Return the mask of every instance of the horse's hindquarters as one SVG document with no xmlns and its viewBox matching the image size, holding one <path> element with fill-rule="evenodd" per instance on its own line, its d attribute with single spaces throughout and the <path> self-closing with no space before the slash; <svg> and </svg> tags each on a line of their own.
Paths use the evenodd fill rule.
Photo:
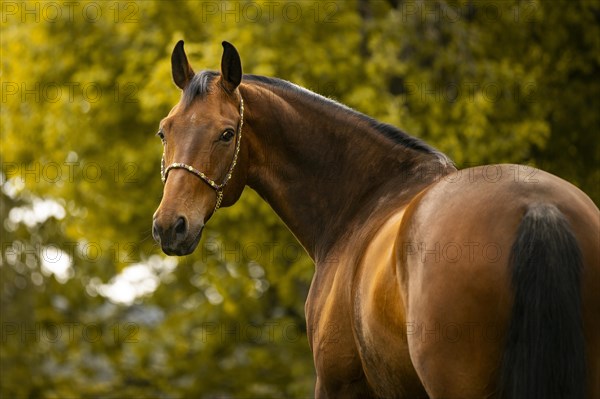
<svg viewBox="0 0 600 399">
<path fill-rule="evenodd" d="M 600 313 L 600 272 L 598 242 L 600 232 L 598 210 L 584 194 L 573 186 L 552 175 L 537 170 L 530 182 L 519 178 L 517 165 L 497 165 L 495 179 L 490 179 L 484 167 L 460 171 L 431 187 L 427 192 L 408 207 L 397 244 L 399 270 L 407 295 L 408 342 L 412 361 L 430 397 L 480 397 L 496 393 L 507 328 L 511 318 L 512 302 L 510 255 L 517 231 L 527 207 L 533 203 L 548 203 L 554 205 L 563 213 L 570 224 L 583 254 L 584 268 L 582 279 L 583 314 L 588 362 L 588 384 L 591 397 L 600 397 L 598 390 L 600 353 L 599 321 L 592 317 Z"/>
</svg>

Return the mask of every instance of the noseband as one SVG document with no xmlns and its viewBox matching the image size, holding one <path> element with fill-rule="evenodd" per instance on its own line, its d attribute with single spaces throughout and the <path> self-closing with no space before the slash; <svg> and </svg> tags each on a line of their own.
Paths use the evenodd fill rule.
<svg viewBox="0 0 600 399">
<path fill-rule="evenodd" d="M 165 166 L 165 155 L 164 150 L 161 162 L 161 177 L 163 184 L 165 184 L 170 170 L 175 169 L 182 169 L 187 171 L 198 177 L 213 189 L 216 191 L 217 199 L 213 213 L 215 213 L 220 206 L 223 198 L 223 190 L 231 178 L 234 169 L 237 163 L 242 135 L 242 131 L 244 111 L 243 99 L 240 99 L 240 120 L 236 135 L 236 143 L 234 155 L 223 181 L 219 184 L 202 172 L 196 169 L 192 166 L 184 163 L 173 163 L 166 167 Z M 165 141 L 163 141 L 163 145 L 166 145 Z"/>
</svg>

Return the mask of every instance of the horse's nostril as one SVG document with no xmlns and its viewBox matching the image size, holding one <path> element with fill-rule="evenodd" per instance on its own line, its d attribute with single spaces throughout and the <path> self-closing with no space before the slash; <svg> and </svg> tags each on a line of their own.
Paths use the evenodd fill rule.
<svg viewBox="0 0 600 399">
<path fill-rule="evenodd" d="M 183 236 L 186 234 L 187 230 L 187 225 L 186 221 L 183 217 L 179 217 L 174 227 L 174 231 L 177 237 L 178 236 Z"/>
<path fill-rule="evenodd" d="M 156 222 L 153 222 L 152 234 L 154 239 L 158 242 L 159 242 L 160 238 L 159 230 Z"/>
</svg>

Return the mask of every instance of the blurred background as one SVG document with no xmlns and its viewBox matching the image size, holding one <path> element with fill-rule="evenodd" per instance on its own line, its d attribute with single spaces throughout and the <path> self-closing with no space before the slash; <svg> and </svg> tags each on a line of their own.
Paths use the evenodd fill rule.
<svg viewBox="0 0 600 399">
<path fill-rule="evenodd" d="M 421 138 L 449 155 L 460 167 L 506 162 L 537 166 L 574 183 L 599 203 L 600 2 L 594 1 L 268 1 L 82 1 L 2 1 L 1 5 L 1 250 L 0 269 L 1 303 L 0 390 L 2 398 L 270 398 L 312 397 L 315 370 L 306 337 L 304 303 L 314 269 L 312 262 L 273 212 L 248 188 L 237 205 L 219 212 L 212 219 L 195 254 L 181 258 L 164 256 L 151 238 L 151 218 L 162 197 L 159 169 L 162 146 L 155 134 L 159 121 L 179 99 L 180 92 L 171 81 L 170 53 L 177 40 L 184 38 L 189 59 L 195 69 L 219 69 L 222 39 L 232 42 L 240 52 L 245 72 L 283 78 L 330 97 Z"/>
</svg>

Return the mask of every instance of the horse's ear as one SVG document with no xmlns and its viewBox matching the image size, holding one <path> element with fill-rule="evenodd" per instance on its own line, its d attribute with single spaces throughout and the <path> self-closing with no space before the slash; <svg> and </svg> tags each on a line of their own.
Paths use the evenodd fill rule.
<svg viewBox="0 0 600 399">
<path fill-rule="evenodd" d="M 224 41 L 222 43 L 224 49 L 221 64 L 221 80 L 223 86 L 227 92 L 232 93 L 238 87 L 241 82 L 242 76 L 242 71 L 241 60 L 239 54 L 234 46 L 228 42 Z"/>
<path fill-rule="evenodd" d="M 172 74 L 175 84 L 183 91 L 193 77 L 194 73 L 191 67 L 188 62 L 184 49 L 184 43 L 181 39 L 175 46 L 171 58 Z"/>
</svg>

